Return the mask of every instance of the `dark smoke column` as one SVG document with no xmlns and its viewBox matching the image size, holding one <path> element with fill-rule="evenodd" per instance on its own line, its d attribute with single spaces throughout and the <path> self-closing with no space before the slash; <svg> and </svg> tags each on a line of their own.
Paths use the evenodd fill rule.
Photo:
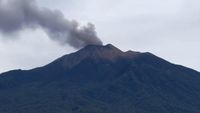
<svg viewBox="0 0 200 113">
<path fill-rule="evenodd" d="M 85 26 L 80 26 L 78 22 L 73 20 L 72 22 L 64 17 L 63 13 L 58 10 L 51 10 L 47 8 L 42 8 L 38 6 L 35 0 L 0 0 L 0 32 L 4 34 L 11 34 L 19 31 L 25 28 L 37 28 L 39 27 L 43 29 L 48 35 L 51 39 L 57 41 L 62 44 L 68 44 L 75 48 L 81 48 L 87 45 L 102 45 L 102 42 L 98 37 L 95 30 L 95 26 L 91 23 L 89 23 Z"/>
</svg>

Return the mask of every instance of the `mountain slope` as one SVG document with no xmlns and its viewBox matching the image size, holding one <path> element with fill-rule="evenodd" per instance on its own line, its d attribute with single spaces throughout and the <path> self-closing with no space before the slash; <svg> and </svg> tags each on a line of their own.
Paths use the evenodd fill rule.
<svg viewBox="0 0 200 113">
<path fill-rule="evenodd" d="M 72 54 L 66 55 L 43 67 L 38 68 L 26 71 L 18 70 L 7 72 L 0 75 L 0 112 L 3 113 L 200 113 L 200 73 L 191 69 L 181 66 L 172 64 L 150 53 L 131 52 L 133 51 L 124 52 L 110 44 L 105 46 L 98 46 L 90 45 Z"/>
</svg>

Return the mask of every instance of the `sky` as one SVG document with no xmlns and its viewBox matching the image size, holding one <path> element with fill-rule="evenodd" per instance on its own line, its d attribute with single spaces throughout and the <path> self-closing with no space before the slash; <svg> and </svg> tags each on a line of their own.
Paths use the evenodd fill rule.
<svg viewBox="0 0 200 113">
<path fill-rule="evenodd" d="M 116 0 L 56 0 L 37 0 L 37 4 L 41 7 L 45 7 L 51 10 L 59 10 L 67 19 L 78 21 L 81 25 L 85 25 L 89 22 L 94 24 L 96 29 L 95 29 L 98 36 L 102 41 L 104 45 L 110 43 L 124 51 L 131 50 L 145 52 L 150 52 L 173 63 L 182 65 L 200 71 L 200 44 L 200 1 L 196 0 Z M 0 32 L 0 73 L 10 70 L 17 69 L 31 69 L 37 67 L 43 66 L 64 55 L 78 50 L 68 44 L 63 45 L 51 39 L 43 28 L 39 28 L 29 29 L 29 28 L 20 30 L 17 34 L 5 35 Z"/>
</svg>

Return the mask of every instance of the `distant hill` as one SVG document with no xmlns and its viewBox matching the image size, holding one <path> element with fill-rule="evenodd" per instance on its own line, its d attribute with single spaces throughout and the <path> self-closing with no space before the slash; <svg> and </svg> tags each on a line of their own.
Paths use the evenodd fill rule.
<svg viewBox="0 0 200 113">
<path fill-rule="evenodd" d="M 0 113 L 200 113 L 200 73 L 194 70 L 178 65 L 173 64 L 150 53 L 143 53 L 130 51 L 124 52 L 110 44 L 103 46 L 90 45 L 72 54 L 66 55 L 43 67 L 30 70 L 16 70 L 4 73 L 0 75 Z"/>
</svg>

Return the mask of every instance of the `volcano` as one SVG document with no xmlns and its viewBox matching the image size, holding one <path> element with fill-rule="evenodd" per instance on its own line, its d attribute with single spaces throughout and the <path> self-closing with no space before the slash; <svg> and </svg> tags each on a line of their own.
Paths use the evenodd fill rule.
<svg viewBox="0 0 200 113">
<path fill-rule="evenodd" d="M 59 58 L 48 65 L 30 70 L 15 70 L 0 74 L 0 113 L 200 113 L 200 73 L 192 69 L 179 65 L 173 64 L 148 52 L 144 53 L 131 51 L 124 52 L 110 44 L 104 46 L 96 45 L 89 45 L 78 51 Z"/>
</svg>

